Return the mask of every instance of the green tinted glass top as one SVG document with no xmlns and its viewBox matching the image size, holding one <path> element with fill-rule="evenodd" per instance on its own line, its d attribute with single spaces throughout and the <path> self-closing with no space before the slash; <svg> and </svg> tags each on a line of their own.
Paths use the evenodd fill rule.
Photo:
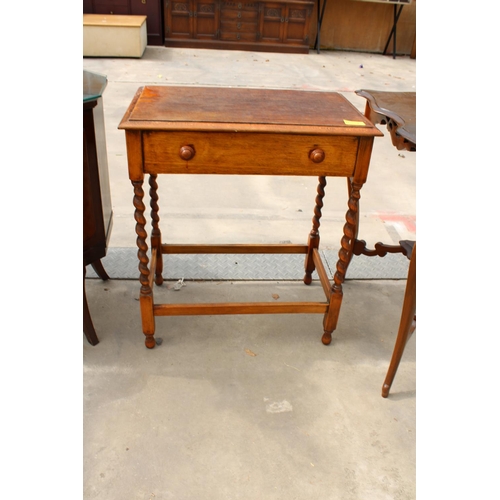
<svg viewBox="0 0 500 500">
<path fill-rule="evenodd" d="M 107 80 L 106 76 L 101 75 L 84 70 L 83 71 L 83 102 L 93 100 L 101 97 L 107 84 Z"/>
</svg>

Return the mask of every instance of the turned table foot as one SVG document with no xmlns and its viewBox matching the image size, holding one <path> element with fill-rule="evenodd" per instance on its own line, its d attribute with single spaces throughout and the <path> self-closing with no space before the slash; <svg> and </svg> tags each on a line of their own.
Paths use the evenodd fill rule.
<svg viewBox="0 0 500 500">
<path fill-rule="evenodd" d="M 148 349 L 152 349 L 155 347 L 156 343 L 154 336 L 155 335 L 146 335 L 145 344 L 145 345 Z"/>
<path fill-rule="evenodd" d="M 324 345 L 328 345 L 331 343 L 332 337 L 332 332 L 327 332 L 325 331 L 323 335 L 321 340 Z"/>
</svg>

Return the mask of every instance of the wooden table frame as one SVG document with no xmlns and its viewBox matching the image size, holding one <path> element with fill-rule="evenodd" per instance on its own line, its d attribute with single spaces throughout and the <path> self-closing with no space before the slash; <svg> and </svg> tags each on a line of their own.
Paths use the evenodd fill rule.
<svg viewBox="0 0 500 500">
<path fill-rule="evenodd" d="M 188 87 L 145 87 L 138 90 L 119 126 L 126 134 L 129 176 L 133 186 L 140 278 L 140 306 L 146 347 L 152 349 L 155 345 L 155 316 L 201 315 L 318 313 L 324 314 L 322 342 L 327 346 L 336 327 L 343 295 L 342 286 L 353 252 L 353 242 L 357 232 L 360 191 L 367 178 L 374 137 L 383 135 L 374 125 L 338 93 L 320 92 Z M 306 244 L 258 244 L 196 245 L 163 243 L 160 225 L 157 175 L 175 173 L 261 175 L 313 175 L 319 177 L 311 230 Z M 325 302 L 280 302 L 173 304 L 158 304 L 154 302 L 153 285 L 162 285 L 163 254 L 227 254 L 305 254 L 304 284 L 311 284 L 313 270 L 317 271 L 326 298 Z M 319 231 L 326 176 L 346 176 L 349 188 L 348 207 L 335 274 L 331 283 L 319 253 Z M 149 189 L 151 213 L 151 259 L 148 252 L 143 183 L 145 174 L 149 174 Z"/>
<path fill-rule="evenodd" d="M 416 152 L 416 92 L 393 92 L 362 89 L 356 91 L 356 94 L 366 99 L 365 116 L 376 124 L 385 124 L 390 133 L 393 146 L 400 150 Z M 374 249 L 368 249 L 364 240 L 358 240 L 356 235 L 354 243 L 354 255 L 384 256 L 388 253 L 403 253 L 410 261 L 400 322 L 392 358 L 382 388 L 382 397 L 388 397 L 390 390 L 407 342 L 416 329 L 416 241 L 401 240 L 398 245 L 388 245 L 380 242 L 376 243 Z"/>
</svg>

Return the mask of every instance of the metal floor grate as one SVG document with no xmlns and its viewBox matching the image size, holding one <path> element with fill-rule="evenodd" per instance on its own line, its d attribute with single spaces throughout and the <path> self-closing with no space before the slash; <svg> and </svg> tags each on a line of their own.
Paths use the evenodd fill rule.
<svg viewBox="0 0 500 500">
<path fill-rule="evenodd" d="M 269 280 L 302 280 L 304 273 L 304 255 L 298 254 L 203 254 L 199 255 L 185 254 L 183 255 L 164 255 L 164 269 L 163 276 L 165 280 L 177 280 L 183 278 L 187 280 L 239 280 L 246 281 Z M 409 262 L 407 258 L 401 254 L 387 254 L 384 258 L 377 257 L 355 256 L 352 261 L 347 272 L 346 279 L 406 279 L 408 271 Z M 139 275 L 138 266 L 137 249 L 130 248 L 109 248 L 106 256 L 101 262 L 111 279 L 138 279 Z M 320 250 L 324 264 L 332 278 L 338 257 L 338 250 Z M 87 278 L 98 278 L 92 267 L 87 266 Z M 313 273 L 313 279 L 318 279 L 317 273 Z"/>
</svg>

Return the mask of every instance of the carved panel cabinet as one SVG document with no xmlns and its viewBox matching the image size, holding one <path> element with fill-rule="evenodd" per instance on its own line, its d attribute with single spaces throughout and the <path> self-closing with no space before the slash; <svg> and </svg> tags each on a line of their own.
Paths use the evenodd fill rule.
<svg viewBox="0 0 500 500">
<path fill-rule="evenodd" d="M 299 53 L 307 53 L 309 49 L 309 34 L 310 19 L 314 5 L 314 1 L 255 1 L 211 0 L 167 0 L 165 7 L 165 45 L 175 47 L 193 47 Z"/>
</svg>

